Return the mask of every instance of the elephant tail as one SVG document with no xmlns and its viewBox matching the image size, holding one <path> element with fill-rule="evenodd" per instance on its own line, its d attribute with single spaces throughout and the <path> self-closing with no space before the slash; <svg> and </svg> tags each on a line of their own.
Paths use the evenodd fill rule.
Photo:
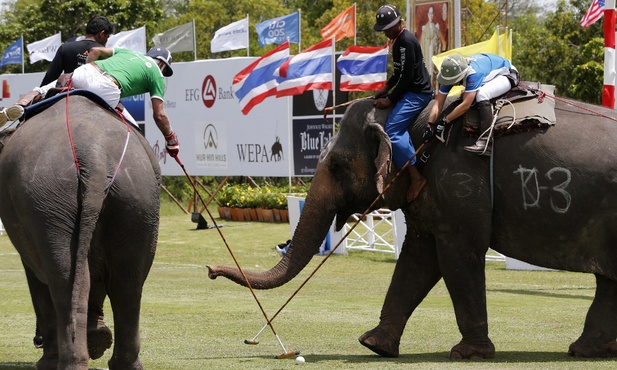
<svg viewBox="0 0 617 370">
<path fill-rule="evenodd" d="M 87 321 L 88 305 L 88 300 L 91 286 L 90 277 L 89 263 L 88 259 L 95 229 L 97 223 L 100 215 L 105 197 L 105 189 L 104 185 L 107 181 L 87 181 L 87 186 L 81 173 L 77 190 L 78 195 L 76 233 L 77 239 L 74 245 L 74 257 L 73 274 L 70 317 L 72 338 L 75 339 L 77 328 L 77 315 L 84 314 L 87 316 L 83 322 Z"/>
</svg>

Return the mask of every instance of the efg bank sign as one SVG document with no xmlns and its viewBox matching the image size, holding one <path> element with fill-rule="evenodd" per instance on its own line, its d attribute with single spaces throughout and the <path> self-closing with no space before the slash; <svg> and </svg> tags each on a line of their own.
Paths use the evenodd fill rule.
<svg viewBox="0 0 617 370">
<path fill-rule="evenodd" d="M 202 84 L 202 100 L 206 108 L 212 108 L 214 105 L 217 99 L 235 99 L 234 91 L 231 85 L 228 90 L 223 90 L 225 89 L 219 87 L 217 91 L 217 84 L 215 78 L 211 75 L 207 75 Z"/>
<path fill-rule="evenodd" d="M 234 76 L 258 58 L 252 57 L 241 57 L 218 60 L 206 60 L 191 62 L 174 63 L 174 76 L 168 79 L 168 88 L 165 98 L 178 102 L 176 109 L 166 110 L 180 143 L 180 153 L 187 172 L 195 176 L 256 176 L 289 177 L 291 152 L 289 132 L 290 123 L 289 112 L 290 99 L 269 97 L 255 107 L 245 116 L 241 111 L 236 92 L 232 86 Z M 182 176 L 184 172 L 172 161 L 159 161 L 163 175 Z M 147 134 L 153 134 L 147 138 L 152 143 L 161 139 L 156 134 L 158 130 L 155 126 L 150 130 L 146 130 Z"/>
</svg>

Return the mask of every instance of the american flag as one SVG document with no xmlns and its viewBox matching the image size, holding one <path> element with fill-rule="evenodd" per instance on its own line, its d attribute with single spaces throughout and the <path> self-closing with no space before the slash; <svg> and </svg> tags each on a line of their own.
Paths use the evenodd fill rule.
<svg viewBox="0 0 617 370">
<path fill-rule="evenodd" d="M 585 28 L 593 24 L 602 17 L 605 5 L 605 0 L 593 0 L 593 1 L 589 9 L 585 14 L 580 23 L 583 28 Z"/>
</svg>

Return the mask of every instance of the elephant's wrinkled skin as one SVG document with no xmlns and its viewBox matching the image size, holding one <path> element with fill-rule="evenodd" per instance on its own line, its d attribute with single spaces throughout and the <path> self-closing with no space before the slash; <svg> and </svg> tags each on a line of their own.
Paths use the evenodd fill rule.
<svg viewBox="0 0 617 370">
<path fill-rule="evenodd" d="M 475 138 L 462 138 L 460 120 L 454 122 L 453 139 L 448 148 L 440 144 L 423 171 L 429 182 L 416 201 L 405 205 L 405 196 L 409 181 L 406 170 L 387 192 L 377 207 L 402 208 L 405 213 L 408 231 L 382 310 L 378 326 L 360 337 L 361 343 L 382 356 L 395 357 L 399 355 L 399 341 L 409 317 L 437 282 L 443 278 L 452 299 L 462 341 L 451 349 L 451 358 L 493 358 L 495 350 L 488 334 L 485 280 L 485 254 L 489 246 L 502 253 L 529 263 L 556 269 L 594 273 L 597 281 L 597 291 L 580 338 L 570 346 L 570 354 L 577 356 L 617 356 L 617 230 L 614 226 L 617 214 L 617 123 L 557 101 L 557 124 L 546 131 L 527 132 L 498 138 L 494 147 L 494 176 L 491 180 L 490 158 L 463 151 L 462 146 L 473 144 Z M 387 112 L 374 109 L 371 101 L 359 101 L 350 106 L 340 124 L 340 130 L 323 151 L 297 228 L 288 252 L 276 266 L 263 273 L 246 273 L 252 286 L 261 289 L 275 288 L 292 279 L 310 260 L 317 251 L 335 214 L 339 228 L 352 212 L 363 212 L 380 191 L 380 168 L 390 166 L 389 142 L 382 128 Z M 233 267 L 210 266 L 210 277 L 225 276 L 239 283 L 244 282 Z M 426 109 L 412 128 L 417 148 L 427 116 Z M 587 108 L 614 117 L 614 111 L 582 103 Z M 386 185 L 396 170 L 392 168 L 385 178 Z"/>
<path fill-rule="evenodd" d="M 65 100 L 61 100 L 46 111 L 25 122 L 16 131 L 2 131 L 0 158 L 0 215 L 11 241 L 19 253 L 24 266 L 37 319 L 37 343 L 43 347 L 43 354 L 36 367 L 40 369 L 88 369 L 89 357 L 98 358 L 111 346 L 112 334 L 103 321 L 103 301 L 108 295 L 113 310 L 115 344 L 109 364 L 110 369 L 141 369 L 139 329 L 140 302 L 144 283 L 154 258 L 158 230 L 160 169 L 146 140 L 137 132 L 131 131 L 126 152 L 123 156 L 128 129 L 118 118 L 81 95 L 69 97 L 68 127 Z M 78 177 L 67 126 L 71 133 L 80 172 Z M 116 177 L 110 182 L 120 162 Z"/>
</svg>

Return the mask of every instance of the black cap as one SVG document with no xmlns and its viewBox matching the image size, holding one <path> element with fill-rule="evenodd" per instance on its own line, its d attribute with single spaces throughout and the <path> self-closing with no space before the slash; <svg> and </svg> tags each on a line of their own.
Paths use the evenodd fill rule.
<svg viewBox="0 0 617 370">
<path fill-rule="evenodd" d="M 173 71 L 171 67 L 172 59 L 171 53 L 165 48 L 160 46 L 156 46 L 148 51 L 146 55 L 154 59 L 157 59 L 162 61 L 165 63 L 166 67 L 163 72 L 164 77 L 169 77 L 173 75 Z"/>
<path fill-rule="evenodd" d="M 399 22 L 401 18 L 401 14 L 397 8 L 393 5 L 382 5 L 378 10 L 376 16 L 376 23 L 373 27 L 375 31 L 384 31 L 389 29 L 394 26 Z"/>
</svg>

